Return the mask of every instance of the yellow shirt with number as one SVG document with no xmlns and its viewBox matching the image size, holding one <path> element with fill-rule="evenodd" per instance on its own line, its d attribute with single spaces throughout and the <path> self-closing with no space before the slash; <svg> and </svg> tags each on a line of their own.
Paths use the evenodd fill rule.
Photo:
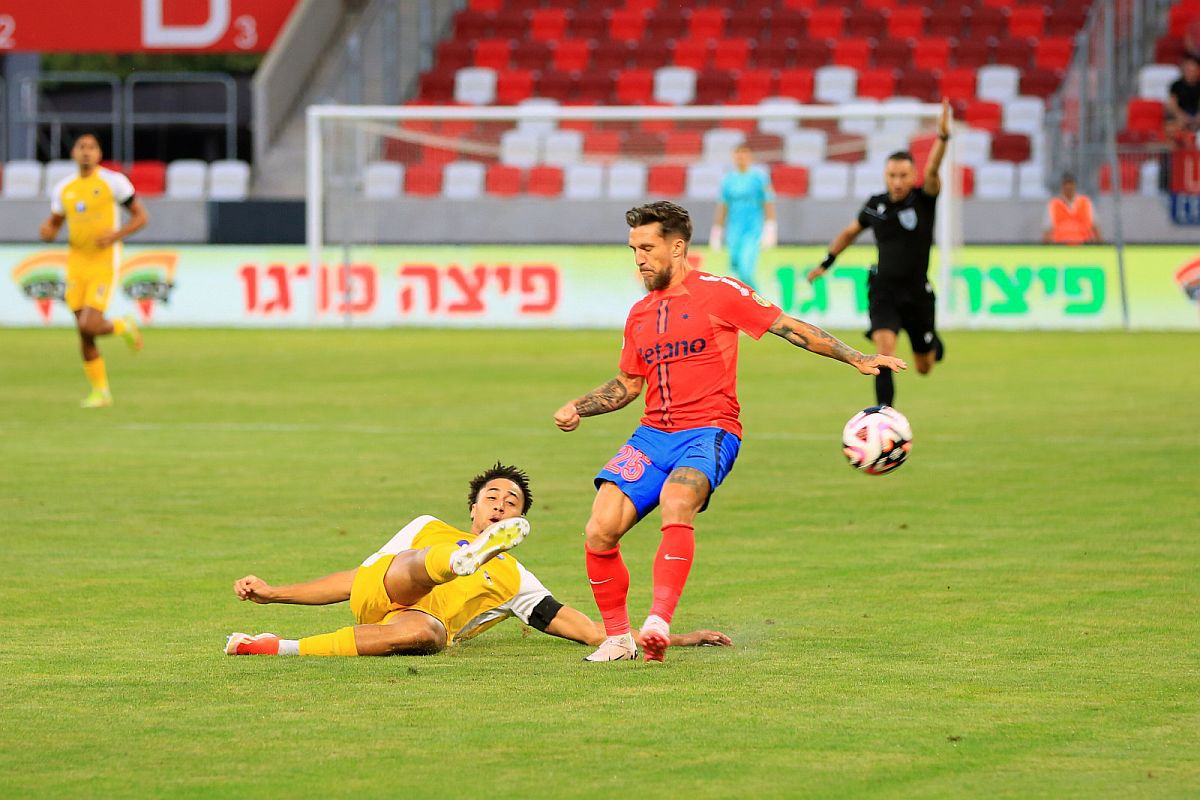
<svg viewBox="0 0 1200 800">
<path fill-rule="evenodd" d="M 119 253 L 119 244 L 102 247 L 97 243 L 98 236 L 120 229 L 120 207 L 130 202 L 134 195 L 134 187 L 125 175 L 98 166 L 88 177 L 76 173 L 61 180 L 53 189 L 51 195 L 51 211 L 64 217 L 68 227 L 68 271 L 86 269 L 114 269 Z"/>
</svg>

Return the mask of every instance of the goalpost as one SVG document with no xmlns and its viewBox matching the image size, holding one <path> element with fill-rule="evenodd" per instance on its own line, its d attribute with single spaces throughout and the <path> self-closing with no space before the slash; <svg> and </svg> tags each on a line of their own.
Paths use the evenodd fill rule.
<svg viewBox="0 0 1200 800">
<path fill-rule="evenodd" d="M 788 100 L 769 100 L 757 106 L 581 106 L 534 100 L 515 106 L 371 106 L 311 105 L 307 110 L 306 185 L 306 240 L 309 263 L 346 268 L 358 247 L 429 240 L 420 213 L 450 213 L 469 220 L 474 199 L 532 197 L 538 168 L 548 165 L 569 173 L 566 189 L 546 191 L 538 198 L 570 234 L 573 222 L 580 242 L 596 243 L 588 223 L 588 206 L 618 200 L 631 205 L 658 199 L 676 200 L 694 212 L 713 206 L 722 174 L 732 167 L 732 149 L 741 141 L 750 146 L 756 162 L 768 170 L 781 165 L 785 175 L 808 170 L 808 192 L 777 184 L 778 204 L 798 203 L 800 218 L 838 210 L 839 225 L 806 232 L 781 225 L 781 244 L 825 244 L 853 215 L 869 195 L 882 192 L 885 155 L 898 150 L 913 150 L 919 175 L 932 142 L 941 105 L 900 98 L 880 103 L 855 102 L 838 105 L 807 105 Z M 939 288 L 939 305 L 946 302 L 955 252 L 961 245 L 961 185 L 952 136 L 941 170 L 943 191 L 938 204 L 934 279 Z M 848 182 L 840 198 L 821 192 L 816 181 L 829 173 Z M 516 196 L 511 185 L 493 192 L 492 177 L 522 181 Z M 505 228 L 503 243 L 540 244 L 546 239 L 525 240 Z M 397 215 L 416 214 L 417 239 Z M 599 175 L 599 187 L 582 186 L 576 178 Z M 707 228 L 698 224 L 693 240 L 706 245 Z M 311 271 L 314 321 L 317 270 Z M 479 203 L 481 223 L 486 223 L 487 207 Z M 488 175 L 488 165 L 508 165 Z M 450 233 L 441 244 L 459 244 Z"/>
</svg>

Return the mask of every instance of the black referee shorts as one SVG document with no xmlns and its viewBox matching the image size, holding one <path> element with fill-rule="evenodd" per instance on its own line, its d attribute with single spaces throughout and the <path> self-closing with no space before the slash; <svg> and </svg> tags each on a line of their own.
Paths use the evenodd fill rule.
<svg viewBox="0 0 1200 800">
<path fill-rule="evenodd" d="M 870 330 L 866 331 L 866 337 L 870 339 L 874 331 L 884 329 L 898 333 L 902 330 L 907 333 L 914 353 L 923 354 L 933 350 L 936 336 L 935 317 L 935 295 L 929 283 L 914 285 L 882 283 L 874 274 L 869 277 L 868 290 Z"/>
</svg>

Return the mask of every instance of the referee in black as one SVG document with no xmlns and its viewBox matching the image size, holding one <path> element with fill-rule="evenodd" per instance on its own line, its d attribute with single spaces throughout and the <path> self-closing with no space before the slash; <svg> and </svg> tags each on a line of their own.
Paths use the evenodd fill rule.
<svg viewBox="0 0 1200 800">
<path fill-rule="evenodd" d="M 905 150 L 889 155 L 885 170 L 887 192 L 869 198 L 854 221 L 833 238 L 823 262 L 808 273 L 808 281 L 813 282 L 829 270 L 838 255 L 868 227 L 872 229 L 878 246 L 878 263 L 868 278 L 870 329 L 867 333 L 879 355 L 895 356 L 898 333 L 903 329 L 908 334 L 917 371 L 926 375 L 943 355 L 943 347 L 935 328 L 935 296 L 927 276 L 930 250 L 933 242 L 936 202 L 941 186 L 939 171 L 949 137 L 949 104 L 945 99 L 937 128 L 938 136 L 931 150 L 925 171 L 923 186 L 917 187 L 913 156 Z M 875 380 L 877 404 L 892 406 L 895 394 L 892 370 L 881 370 Z"/>
</svg>

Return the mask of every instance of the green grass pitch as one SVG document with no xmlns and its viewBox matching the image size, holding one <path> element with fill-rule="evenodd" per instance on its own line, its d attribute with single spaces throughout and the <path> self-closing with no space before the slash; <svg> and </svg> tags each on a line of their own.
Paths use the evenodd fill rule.
<svg viewBox="0 0 1200 800">
<path fill-rule="evenodd" d="M 1196 516 L 1200 336 L 1180 334 L 949 333 L 948 360 L 929 377 L 901 375 L 896 398 L 917 436 L 910 463 L 884 479 L 854 474 L 840 456 L 840 426 L 873 397 L 869 378 L 775 340 L 743 341 L 740 386 L 747 436 L 736 468 L 698 524 L 698 557 L 675 627 L 716 627 L 734 637 L 733 649 L 672 650 L 664 666 L 581 664 L 586 648 L 506 624 L 437 657 L 380 659 L 226 658 L 220 648 L 233 629 L 305 636 L 350 624 L 347 608 L 260 607 L 235 601 L 231 581 L 248 572 L 281 583 L 352 567 L 416 514 L 464 522 L 466 480 L 498 458 L 525 466 L 534 481 L 533 534 L 518 553 L 560 599 L 597 616 L 583 575 L 581 531 L 592 499 L 591 477 L 637 424 L 635 409 L 591 420 L 569 436 L 551 425 L 555 408 L 614 374 L 617 332 L 277 332 L 150 330 L 144 353 L 131 357 L 115 339 L 104 343 L 117 405 L 99 413 L 76 408 L 86 388 L 71 330 L 5 330 L 0 337 L 0 796 L 58 797 L 861 797 L 1195 797 L 1200 790 L 1200 534 Z M 625 538 L 635 622 L 648 610 L 657 514 Z"/>
</svg>

